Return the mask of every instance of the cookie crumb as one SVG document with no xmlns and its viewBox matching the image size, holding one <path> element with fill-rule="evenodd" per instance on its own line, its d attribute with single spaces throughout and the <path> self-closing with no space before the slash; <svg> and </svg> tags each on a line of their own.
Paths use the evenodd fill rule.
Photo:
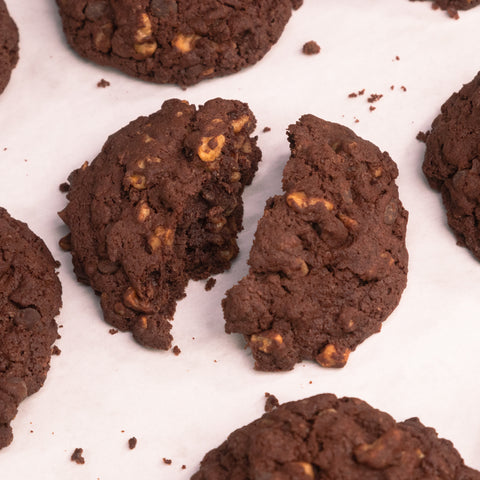
<svg viewBox="0 0 480 480">
<path fill-rule="evenodd" d="M 118 329 L 112 328 L 110 330 L 109 328 L 109 333 L 112 335 L 114 335 L 118 333 L 119 331 Z"/>
<path fill-rule="evenodd" d="M 210 277 L 207 281 L 205 285 L 205 291 L 209 291 L 214 287 L 216 283 L 216 279 L 212 277 Z"/>
<path fill-rule="evenodd" d="M 182 465 L 181 468 L 182 470 L 186 469 L 186 465 Z"/>
<path fill-rule="evenodd" d="M 405 86 L 402 86 L 400 87 L 402 91 L 406 92 L 407 90 Z"/>
<path fill-rule="evenodd" d="M 315 55 L 320 53 L 321 49 L 319 45 L 314 41 L 313 40 L 307 42 L 303 45 L 302 52 L 307 55 Z"/>
<path fill-rule="evenodd" d="M 365 91 L 365 89 L 361 89 L 363 90 L 358 91 L 358 94 L 359 96 L 364 95 Z"/>
<path fill-rule="evenodd" d="M 136 447 L 137 443 L 137 441 L 136 437 L 131 437 L 128 441 L 128 446 L 130 450 L 132 450 Z"/>
<path fill-rule="evenodd" d="M 370 112 L 374 112 L 372 111 L 376 110 L 376 107 L 372 106 L 369 107 Z"/>
<path fill-rule="evenodd" d="M 164 457 L 163 460 L 163 461 L 166 465 L 170 465 L 172 464 L 172 460 L 170 459 L 168 459 Z"/>
<path fill-rule="evenodd" d="M 267 392 L 265 392 L 266 401 L 265 402 L 265 412 L 270 412 L 279 406 L 279 402 L 277 398 L 273 395 Z"/>
<path fill-rule="evenodd" d="M 54 355 L 60 356 L 59 355 L 61 354 L 61 349 L 59 348 L 55 345 L 54 344 L 51 351 L 53 356 Z"/>
<path fill-rule="evenodd" d="M 430 132 L 428 130 L 427 132 L 419 131 L 416 136 L 416 139 L 421 142 L 426 143 L 428 137 Z"/>
<path fill-rule="evenodd" d="M 360 122 L 358 118 L 354 117 L 354 123 L 359 123 Z"/>
<path fill-rule="evenodd" d="M 105 88 L 109 86 L 110 86 L 110 82 L 109 82 L 102 78 L 97 84 L 97 87 L 101 88 Z"/>
<path fill-rule="evenodd" d="M 390 87 L 390 91 L 391 89 L 393 91 L 395 87 L 393 86 L 395 85 L 391 85 Z"/>
<path fill-rule="evenodd" d="M 373 103 L 379 101 L 383 96 L 383 94 L 371 94 L 367 100 L 369 103 Z"/>
<path fill-rule="evenodd" d="M 395 56 L 395 60 L 398 61 L 400 60 L 400 57 L 399 56 Z"/>
<path fill-rule="evenodd" d="M 83 448 L 76 448 L 72 454 L 71 457 L 71 461 L 76 463 L 79 464 L 84 464 L 85 462 L 85 460 L 83 456 Z"/>
<path fill-rule="evenodd" d="M 59 185 L 59 190 L 63 193 L 65 193 L 69 191 L 70 190 L 70 186 L 69 183 L 65 182 Z"/>
<path fill-rule="evenodd" d="M 354 92 L 353 92 L 349 94 L 348 93 L 348 98 L 354 98 L 358 96 L 358 94 Z"/>
<path fill-rule="evenodd" d="M 449 16 L 454 19 L 457 20 L 459 19 L 459 15 L 457 10 L 455 8 L 451 7 L 448 7 L 446 11 Z"/>
<path fill-rule="evenodd" d="M 176 356 L 180 355 L 181 351 L 181 349 L 176 345 L 175 345 L 172 350 L 175 356 Z"/>
<path fill-rule="evenodd" d="M 266 133 L 271 131 L 271 128 L 267 126 L 265 128 L 264 126 L 263 132 Z"/>
</svg>

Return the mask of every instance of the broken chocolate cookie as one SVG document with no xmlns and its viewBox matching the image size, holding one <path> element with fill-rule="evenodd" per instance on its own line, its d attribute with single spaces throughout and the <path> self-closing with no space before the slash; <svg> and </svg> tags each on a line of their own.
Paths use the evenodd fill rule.
<svg viewBox="0 0 480 480">
<path fill-rule="evenodd" d="M 250 137 L 257 122 L 247 105 L 238 101 L 215 99 L 198 108 L 183 101 L 174 99 L 165 102 L 159 111 L 147 117 L 140 117 L 110 137 L 99 154 L 89 166 L 87 162 L 69 176 L 68 206 L 59 214 L 72 232 L 60 241 L 64 249 L 71 250 L 74 268 L 79 281 L 89 284 L 101 298 L 101 304 L 106 322 L 123 331 L 130 330 L 138 342 L 148 347 L 168 349 L 171 344 L 170 328 L 177 301 L 184 296 L 188 279 L 205 279 L 228 268 L 238 252 L 236 237 L 242 227 L 243 205 L 241 195 L 245 186 L 251 183 L 261 155 L 256 145 L 257 137 Z"/>
<path fill-rule="evenodd" d="M 341 367 L 346 364 L 349 354 L 366 338 L 381 329 L 381 325 L 397 305 L 406 285 L 408 256 L 405 244 L 407 213 L 399 199 L 395 179 L 398 174 L 397 167 L 386 152 L 382 153 L 375 145 L 358 137 L 346 127 L 324 121 L 312 115 L 304 115 L 288 132 L 292 153 L 283 173 L 283 194 L 269 199 L 259 222 L 249 260 L 250 270 L 248 275 L 226 293 L 223 305 L 227 333 L 240 333 L 244 335 L 255 359 L 255 369 L 268 371 L 287 370 L 304 359 L 313 359 L 325 367 Z"/>
<path fill-rule="evenodd" d="M 480 472 L 467 467 L 459 454 L 450 441 L 438 437 L 434 429 L 426 427 L 415 417 L 398 423 L 389 415 L 373 408 L 363 401 L 353 398 L 338 398 L 331 394 L 324 394 L 297 401 L 286 403 L 251 423 L 233 432 L 223 444 L 207 453 L 200 465 L 199 471 L 192 476 L 192 480 L 248 480 L 267 479 L 290 480 L 351 479 L 405 479 L 480 480 Z"/>
<path fill-rule="evenodd" d="M 12 218 L 5 209 L 0 208 L 0 449 L 11 443 L 13 437 L 10 422 L 15 417 L 19 403 L 28 396 L 38 391 L 45 381 L 51 356 L 51 347 L 57 337 L 57 325 L 54 318 L 59 312 L 61 305 L 61 286 L 55 270 L 57 265 L 43 241 L 32 232 L 26 224 Z"/>
<path fill-rule="evenodd" d="M 18 62 L 19 54 L 18 55 L 19 49 L 18 45 L 19 41 L 19 36 L 17 26 L 11 17 L 3 0 L 0 0 L 0 93 L 2 93 L 10 80 L 11 72 Z"/>
<path fill-rule="evenodd" d="M 299 8 L 304 0 L 258 0 L 254 2 L 243 0 L 125 0 L 121 2 L 110 0 L 57 0 L 67 40 L 80 55 L 101 65 L 112 66 L 132 76 L 157 83 L 176 83 L 182 86 L 192 85 L 202 80 L 236 72 L 259 61 L 277 41 L 290 17 L 293 8 Z"/>
<path fill-rule="evenodd" d="M 448 222 L 456 237 L 458 245 L 466 247 L 480 260 L 480 160 L 479 156 L 480 134 L 480 71 L 471 82 L 465 85 L 458 93 L 454 93 L 441 107 L 441 112 L 433 122 L 431 130 L 426 136 L 426 151 L 423 166 L 423 171 L 431 187 L 440 192 L 446 209 Z"/>
</svg>

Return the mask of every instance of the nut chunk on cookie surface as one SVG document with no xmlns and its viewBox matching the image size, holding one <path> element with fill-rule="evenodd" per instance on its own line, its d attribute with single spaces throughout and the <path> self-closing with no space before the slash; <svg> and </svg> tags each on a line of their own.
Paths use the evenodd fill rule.
<svg viewBox="0 0 480 480">
<path fill-rule="evenodd" d="M 290 369 L 304 359 L 313 359 L 325 367 L 343 367 L 356 346 L 372 334 L 379 331 L 382 323 L 395 308 L 406 285 L 408 255 L 405 246 L 407 214 L 400 201 L 396 184 L 397 168 L 387 153 L 383 153 L 373 144 L 358 137 L 346 127 L 324 121 L 312 115 L 304 115 L 288 132 L 292 153 L 283 173 L 283 194 L 269 199 L 258 225 L 249 259 L 250 271 L 239 283 L 227 292 L 223 304 L 227 333 L 240 333 L 245 336 L 254 358 L 256 369 L 270 371 Z"/>
<path fill-rule="evenodd" d="M 466 247 L 480 260 L 480 118 L 480 71 L 473 80 L 448 99 L 441 108 L 441 112 L 433 122 L 432 127 L 426 138 L 426 151 L 423 166 L 423 171 L 431 187 L 441 192 L 443 201 L 447 214 L 448 223 L 455 234 L 458 245 Z"/>
<path fill-rule="evenodd" d="M 338 398 L 331 394 L 324 394 L 297 401 L 286 403 L 251 423 L 231 433 L 226 441 L 206 454 L 197 473 L 192 476 L 192 480 L 320 480 L 324 479 L 413 480 L 437 479 L 448 480 L 480 480 L 480 473 L 466 466 L 461 457 L 450 441 L 439 438 L 433 428 L 425 427 L 416 417 L 398 423 L 388 414 L 375 409 L 357 398 Z"/>
<path fill-rule="evenodd" d="M 60 241 L 64 249 L 71 250 L 74 267 L 78 280 L 91 286 L 100 297 L 105 320 L 122 331 L 130 330 L 138 342 L 149 347 L 167 349 L 171 344 L 170 328 L 177 301 L 183 297 L 188 280 L 205 279 L 228 268 L 238 252 L 236 237 L 242 227 L 243 207 L 241 195 L 245 186 L 251 183 L 261 155 L 256 145 L 256 137 L 251 137 L 256 121 L 247 105 L 238 101 L 215 99 L 198 108 L 183 101 L 173 99 L 164 103 L 161 110 L 147 117 L 140 117 L 110 137 L 99 154 L 89 166 L 87 162 L 69 176 L 68 206 L 59 214 L 70 229 L 70 234 Z"/>
<path fill-rule="evenodd" d="M 13 437 L 10 423 L 16 415 L 18 404 L 28 396 L 38 391 L 45 381 L 51 356 L 51 347 L 57 337 L 57 325 L 54 318 L 59 312 L 61 305 L 61 285 L 56 273 L 57 265 L 43 241 L 32 232 L 26 224 L 12 218 L 5 209 L 0 208 L 0 448 L 4 447 L 12 441 Z"/>
<path fill-rule="evenodd" d="M 184 86 L 192 85 L 206 79 L 236 72 L 259 61 L 278 40 L 294 9 L 299 8 L 303 0 L 77 0 L 57 0 L 65 34 L 69 43 L 80 55 L 101 65 L 112 66 L 134 77 L 158 83 L 174 83 Z"/>
</svg>

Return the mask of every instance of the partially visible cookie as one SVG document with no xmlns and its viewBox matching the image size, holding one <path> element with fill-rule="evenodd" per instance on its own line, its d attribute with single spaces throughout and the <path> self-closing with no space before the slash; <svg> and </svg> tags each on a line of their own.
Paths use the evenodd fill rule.
<svg viewBox="0 0 480 480">
<path fill-rule="evenodd" d="M 69 43 L 80 55 L 101 65 L 112 66 L 132 76 L 158 83 L 176 83 L 182 86 L 192 85 L 204 79 L 230 74 L 255 63 L 262 58 L 277 41 L 290 17 L 293 8 L 299 8 L 303 0 L 199 0 L 125 0 L 121 2 L 110 0 L 57 0 L 66 36 Z"/>
<path fill-rule="evenodd" d="M 130 330 L 138 342 L 146 346 L 163 349 L 170 348 L 172 338 L 169 332 L 177 301 L 185 295 L 185 288 L 189 279 L 205 279 L 228 268 L 238 252 L 236 237 L 242 226 L 243 204 L 241 195 L 245 186 L 251 183 L 261 154 L 252 135 L 257 120 L 247 105 L 238 101 L 215 99 L 198 108 L 175 98 L 164 103 L 161 110 L 147 117 L 141 117 L 111 136 L 91 165 L 85 164 L 70 175 L 69 204 L 59 215 L 72 232 L 60 244 L 71 251 L 75 271 L 79 280 L 91 286 L 101 297 L 101 304 L 106 322 L 123 331 Z"/>
<path fill-rule="evenodd" d="M 386 152 L 382 153 L 375 145 L 358 137 L 348 128 L 322 120 L 312 115 L 304 115 L 288 132 L 292 153 L 283 173 L 283 194 L 269 199 L 258 225 L 249 259 L 250 271 L 239 283 L 227 292 L 223 305 L 227 333 L 240 333 L 244 335 L 253 354 L 256 369 L 269 371 L 290 369 L 303 359 L 314 359 L 324 367 L 343 367 L 347 361 L 349 353 L 366 338 L 381 329 L 381 324 L 395 308 L 406 285 L 408 256 L 405 244 L 407 213 L 399 199 L 395 179 L 398 174 L 397 167 Z"/>
<path fill-rule="evenodd" d="M 59 312 L 61 305 L 61 286 L 55 270 L 57 265 L 43 241 L 30 231 L 27 225 L 10 217 L 5 209 L 0 208 L 0 449 L 11 442 L 13 437 L 10 422 L 15 417 L 19 403 L 27 396 L 36 392 L 44 383 L 49 366 L 52 345 L 57 337 L 57 326 L 54 318 Z"/>
<path fill-rule="evenodd" d="M 467 10 L 476 6 L 480 5 L 480 0 L 433 0 L 435 6 L 439 7 L 444 10 L 449 10 L 451 9 L 455 11 L 458 10 Z M 417 0 L 409 0 L 412 1 L 419 1 Z M 424 1 L 426 0 L 421 0 Z"/>
<path fill-rule="evenodd" d="M 19 39 L 18 30 L 13 20 L 10 16 L 6 6 L 4 0 L 0 0 L 0 92 L 1 94 L 6 87 L 10 78 L 11 72 L 18 62 L 18 45 Z"/>
<path fill-rule="evenodd" d="M 426 151 L 423 166 L 423 171 L 431 187 L 441 192 L 447 215 L 448 223 L 454 232 L 457 240 L 458 245 L 466 247 L 480 260 L 480 98 L 480 71 L 471 82 L 465 85 L 458 93 L 454 93 L 441 107 L 441 112 L 432 123 L 431 131 L 426 135 Z"/>
<path fill-rule="evenodd" d="M 397 423 L 390 415 L 373 408 L 363 401 L 353 398 L 337 398 L 331 394 L 324 394 L 297 401 L 286 403 L 251 423 L 231 433 L 225 442 L 205 455 L 198 472 L 192 476 L 192 480 L 248 480 L 269 479 L 274 480 L 366 479 L 379 480 L 389 479 L 416 480 L 433 479 L 452 480 L 480 480 L 480 472 L 467 467 L 459 454 L 450 441 L 439 438 L 433 428 L 425 427 L 416 417 Z"/>
</svg>

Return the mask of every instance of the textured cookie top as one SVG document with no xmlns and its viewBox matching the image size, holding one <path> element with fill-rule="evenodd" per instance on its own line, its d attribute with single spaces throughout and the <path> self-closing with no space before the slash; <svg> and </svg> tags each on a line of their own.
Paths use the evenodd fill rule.
<svg viewBox="0 0 480 480">
<path fill-rule="evenodd" d="M 57 326 L 54 318 L 59 312 L 61 304 L 61 286 L 55 271 L 57 265 L 43 241 L 30 231 L 27 225 L 11 218 L 5 209 L 0 208 L 0 448 L 11 443 L 12 436 L 9 424 L 15 415 L 19 402 L 29 395 L 35 392 L 43 385 L 49 366 L 51 347 L 57 337 Z"/>
<path fill-rule="evenodd" d="M 198 108 L 181 100 L 168 100 L 160 110 L 148 117 L 140 117 L 110 137 L 97 157 L 90 166 L 86 163 L 70 175 L 69 204 L 60 215 L 72 233 L 60 244 L 71 250 L 75 271 L 79 280 L 89 284 L 100 296 L 105 319 L 120 330 L 131 330 L 138 341 L 147 346 L 166 349 L 171 344 L 170 326 L 177 300 L 183 297 L 188 280 L 204 278 L 229 268 L 231 261 L 238 253 L 236 236 L 242 225 L 243 206 L 241 196 L 245 185 L 251 182 L 261 155 L 251 134 L 255 127 L 255 118 L 245 103 L 215 99 Z"/>
<path fill-rule="evenodd" d="M 434 429 L 425 427 L 415 418 L 398 423 L 389 415 L 373 408 L 363 401 L 353 398 L 337 398 L 329 393 L 285 404 L 248 425 L 234 431 L 222 445 L 206 454 L 193 480 L 318 480 L 322 479 L 417 480 L 433 479 L 444 480 L 480 480 L 480 473 L 465 466 L 462 459 L 449 440 L 439 439 Z"/>
<path fill-rule="evenodd" d="M 426 141 L 426 151 L 423 166 L 423 170 L 432 188 L 440 191 L 447 211 L 448 223 L 455 233 L 459 245 L 468 247 L 476 257 L 480 260 L 480 231 L 479 226 L 480 217 L 480 72 L 471 82 L 465 85 L 458 93 L 454 93 L 442 106 L 440 115 L 435 119 Z"/>
<path fill-rule="evenodd" d="M 13 20 L 9 14 L 6 6 L 4 0 L 0 0 L 0 93 L 2 93 L 9 81 L 12 69 L 16 66 L 18 59 L 18 45 L 19 39 L 18 30 Z"/>
<path fill-rule="evenodd" d="M 406 283 L 408 255 L 405 246 L 407 214 L 398 197 L 398 190 L 394 181 L 398 173 L 394 162 L 371 143 L 360 138 L 345 127 L 318 119 L 312 115 L 306 115 L 288 129 L 292 154 L 284 170 L 283 183 L 284 195 L 268 199 L 263 218 L 259 222 L 249 260 L 250 273 L 227 293 L 223 305 L 227 331 L 245 334 L 256 362 L 255 367 L 261 370 L 286 370 L 303 359 L 314 359 L 324 367 L 341 367 L 346 363 L 349 353 L 368 336 L 380 330 L 381 324 L 397 305 Z"/>
<path fill-rule="evenodd" d="M 100 64 L 116 67 L 130 75 L 158 83 L 176 83 L 183 86 L 194 84 L 204 79 L 235 72 L 260 60 L 278 39 L 291 15 L 292 8 L 299 8 L 303 0 L 186 0 L 124 0 L 120 2 L 111 0 L 57 0 L 64 25 L 64 30 L 69 43 L 79 54 Z"/>
</svg>

